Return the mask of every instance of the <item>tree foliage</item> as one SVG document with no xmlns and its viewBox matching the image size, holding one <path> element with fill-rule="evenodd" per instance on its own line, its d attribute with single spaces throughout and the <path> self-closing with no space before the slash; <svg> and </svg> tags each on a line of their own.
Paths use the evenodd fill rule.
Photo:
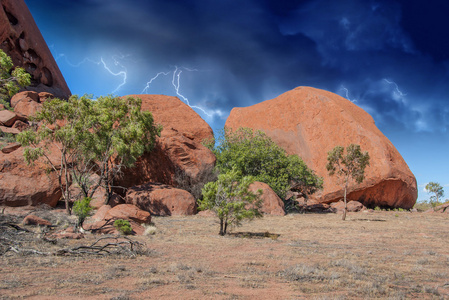
<svg viewBox="0 0 449 300">
<path fill-rule="evenodd" d="M 241 176 L 252 176 L 254 180 L 263 182 L 268 184 L 282 200 L 285 198 L 287 191 L 294 187 L 305 195 L 309 195 L 322 188 L 322 179 L 317 176 L 305 163 L 301 158 L 296 155 L 287 155 L 285 151 L 271 140 L 263 131 L 254 131 L 248 128 L 239 128 L 238 130 L 232 131 L 225 129 L 218 138 L 217 147 L 209 142 L 209 146 L 213 151 L 217 158 L 217 167 L 220 173 L 225 173 L 233 170 L 237 170 Z"/>
<path fill-rule="evenodd" d="M 363 182 L 365 175 L 365 169 L 369 164 L 370 158 L 368 152 L 362 152 L 360 145 L 350 144 L 346 150 L 346 154 L 344 154 L 344 147 L 340 146 L 337 146 L 328 152 L 327 163 L 326 167 L 330 176 L 337 175 L 342 180 L 344 187 L 344 200 L 345 206 L 343 216 L 343 220 L 345 220 L 347 208 L 347 202 L 346 197 L 349 184 L 352 180 L 358 183 Z"/>
<path fill-rule="evenodd" d="M 435 195 L 431 196 L 430 203 L 432 206 L 433 207 L 440 203 L 440 197 L 441 199 L 444 195 L 444 190 L 442 186 L 439 183 L 435 182 L 429 182 L 425 187 L 425 188 L 428 193 L 432 193 Z"/>
<path fill-rule="evenodd" d="M 219 234 L 223 236 L 227 233 L 228 226 L 239 226 L 244 219 L 252 220 L 256 217 L 263 217 L 260 211 L 262 204 L 262 200 L 260 197 L 263 191 L 259 190 L 255 194 L 249 190 L 249 186 L 255 181 L 251 176 L 241 176 L 237 170 L 232 170 L 228 172 L 220 174 L 217 181 L 207 183 L 203 189 L 203 199 L 199 200 L 199 210 L 210 210 L 216 213 L 220 221 L 220 229 Z"/>
<path fill-rule="evenodd" d="M 19 91 L 21 87 L 24 87 L 30 84 L 31 75 L 22 68 L 18 67 L 14 67 L 12 60 L 4 51 L 0 49 L 0 103 L 4 104 L 8 108 L 10 108 L 8 100 L 15 94 Z"/>
<path fill-rule="evenodd" d="M 77 228 L 82 228 L 84 221 L 89 215 L 93 208 L 90 205 L 92 198 L 88 197 L 84 197 L 84 198 L 78 200 L 74 202 L 73 207 L 73 212 L 78 218 Z"/>
<path fill-rule="evenodd" d="M 155 126 L 151 112 L 141 112 L 141 100 L 137 98 L 123 98 L 108 96 L 93 100 L 86 96 L 81 97 L 73 96 L 67 101 L 56 99 L 44 102 L 42 108 L 33 119 L 40 124 L 37 131 L 29 130 L 23 132 L 18 135 L 18 140 L 24 147 L 24 157 L 30 164 L 42 156 L 54 172 L 58 173 L 59 183 L 62 190 L 67 212 L 70 213 L 69 203 L 70 195 L 69 184 L 72 178 L 81 188 L 85 197 L 92 197 L 96 189 L 100 186 L 104 186 L 108 194 L 108 200 L 112 190 L 114 180 L 123 166 L 130 166 L 146 151 L 150 151 L 154 146 L 156 136 L 160 134 L 161 127 Z M 98 180 L 92 183 L 89 179 L 91 173 L 99 174 Z M 57 162 L 50 156 L 56 152 L 61 159 Z"/>
</svg>

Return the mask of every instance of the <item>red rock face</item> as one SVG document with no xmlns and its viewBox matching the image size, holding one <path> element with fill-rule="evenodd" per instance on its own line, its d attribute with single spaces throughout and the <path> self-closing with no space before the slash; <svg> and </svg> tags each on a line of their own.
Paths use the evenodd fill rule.
<svg viewBox="0 0 449 300">
<path fill-rule="evenodd" d="M 346 99 L 330 92 L 308 87 L 299 87 L 275 98 L 246 108 L 233 108 L 225 126 L 232 129 L 243 127 L 263 130 L 280 146 L 290 154 L 297 154 L 320 176 L 324 177 L 324 190 L 315 194 L 314 198 L 323 203 L 330 203 L 340 200 L 343 196 L 343 190 L 336 177 L 329 177 L 326 169 L 327 153 L 338 145 L 346 147 L 352 143 L 361 145 L 362 150 L 370 152 L 370 165 L 366 170 L 366 179 L 361 185 L 352 185 L 347 199 L 360 201 L 366 206 L 383 206 L 412 208 L 417 198 L 417 190 L 416 179 L 399 153 L 388 139 L 377 128 L 371 116 L 362 109 Z"/>
<path fill-rule="evenodd" d="M 193 196 L 188 192 L 184 190 L 171 187 L 171 186 L 154 183 L 149 183 L 137 186 L 128 189 L 125 200 L 127 204 L 132 204 L 143 210 L 150 212 L 153 215 L 165 216 L 176 215 L 192 215 L 196 213 L 196 202 Z"/>
<path fill-rule="evenodd" d="M 263 193 L 261 197 L 263 201 L 262 207 L 261 211 L 266 214 L 276 215 L 281 216 L 285 215 L 284 207 L 284 203 L 271 188 L 268 184 L 261 182 L 255 182 L 249 186 L 249 190 L 255 193 L 260 189 Z"/>
<path fill-rule="evenodd" d="M 48 92 L 60 98 L 68 98 L 71 93 L 59 69 L 28 8 L 23 0 L 2 0 L 0 10 L 0 48 L 8 54 L 12 59 L 14 64 L 23 68 L 32 75 L 32 85 L 26 89 L 41 92 Z"/>
<path fill-rule="evenodd" d="M 213 168 L 215 164 L 215 155 L 200 143 L 204 140 L 213 138 L 213 132 L 209 125 L 195 112 L 188 106 L 176 97 L 157 95 L 131 95 L 129 96 L 142 98 L 142 110 L 148 111 L 152 112 L 156 124 L 160 124 L 164 127 L 160 138 L 158 138 L 155 148 L 152 152 L 145 154 L 136 162 L 135 167 L 124 171 L 122 178 L 118 182 L 119 185 L 127 187 L 135 186 L 148 182 L 157 182 L 172 185 L 176 185 L 175 177 L 176 170 L 180 170 L 192 178 L 197 178 L 201 173 Z"/>
<path fill-rule="evenodd" d="M 54 207 L 62 195 L 59 185 L 57 175 L 53 172 L 46 173 L 46 165 L 38 161 L 34 166 L 28 166 L 23 158 L 22 151 L 17 150 L 8 154 L 0 153 L 0 205 L 11 206 L 36 206 L 40 204 L 45 204 Z"/>
</svg>

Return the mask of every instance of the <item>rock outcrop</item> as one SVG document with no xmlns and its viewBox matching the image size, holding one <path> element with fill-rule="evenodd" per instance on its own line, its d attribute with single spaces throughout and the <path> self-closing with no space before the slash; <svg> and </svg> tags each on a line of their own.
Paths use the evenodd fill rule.
<svg viewBox="0 0 449 300">
<path fill-rule="evenodd" d="M 315 194 L 314 198 L 323 203 L 331 203 L 339 200 L 344 196 L 341 186 L 337 184 L 337 178 L 328 176 L 326 168 L 327 153 L 336 146 L 340 145 L 345 147 L 352 143 L 361 145 L 362 150 L 369 152 L 371 158 L 370 165 L 366 170 L 366 179 L 361 185 L 354 185 L 349 189 L 348 200 L 356 200 L 369 207 L 378 206 L 412 208 L 417 198 L 417 189 L 416 180 L 406 163 L 394 146 L 380 131 L 375 125 L 373 118 L 362 109 L 350 101 L 330 92 L 309 87 L 299 87 L 275 98 L 246 108 L 234 108 L 231 112 L 225 126 L 232 129 L 246 127 L 262 130 L 290 154 L 297 154 L 320 176 L 324 177 L 324 190 Z"/>
<path fill-rule="evenodd" d="M 263 193 L 261 197 L 263 202 L 262 203 L 262 207 L 261 211 L 266 214 L 282 216 L 285 216 L 284 205 L 283 201 L 279 197 L 271 188 L 268 184 L 261 182 L 256 181 L 249 186 L 249 190 L 255 193 L 260 189 Z"/>
<path fill-rule="evenodd" d="M 129 187 L 138 185 L 149 182 L 156 182 L 176 186 L 177 182 L 175 176 L 177 174 L 182 174 L 190 177 L 194 183 L 203 173 L 212 170 L 215 164 L 215 156 L 211 151 L 201 144 L 204 139 L 213 139 L 213 132 L 209 125 L 191 108 L 179 99 L 174 97 L 159 95 L 129 95 L 133 97 L 138 97 L 142 99 L 142 110 L 152 112 L 155 123 L 163 126 L 161 137 L 157 139 L 155 149 L 139 158 L 134 167 L 124 171 L 122 178 L 118 180 L 118 185 Z"/>
<path fill-rule="evenodd" d="M 57 173 L 53 172 L 47 172 L 47 165 L 40 161 L 35 162 L 32 166 L 27 165 L 23 157 L 22 151 L 17 150 L 8 154 L 0 153 L 0 205 L 13 206 L 36 206 L 42 204 L 46 204 L 52 207 L 56 206 L 58 201 L 62 195 L 58 181 Z"/>
<path fill-rule="evenodd" d="M 14 65 L 22 67 L 32 75 L 32 83 L 28 90 L 43 92 L 48 92 L 60 98 L 68 98 L 71 93 L 53 57 L 35 22 L 28 8 L 23 0 L 2 0 L 0 11 L 0 48 L 12 58 Z"/>
<path fill-rule="evenodd" d="M 126 203 L 132 204 L 141 209 L 149 212 L 153 215 L 163 216 L 180 215 L 192 215 L 196 213 L 196 200 L 189 192 L 166 185 L 154 183 L 147 183 L 145 184 L 129 188 L 125 198 Z"/>
</svg>

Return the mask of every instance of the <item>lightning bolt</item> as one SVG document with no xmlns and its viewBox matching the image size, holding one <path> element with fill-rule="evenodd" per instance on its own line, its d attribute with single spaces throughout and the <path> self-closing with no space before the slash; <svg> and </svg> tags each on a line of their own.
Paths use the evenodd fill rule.
<svg viewBox="0 0 449 300">
<path fill-rule="evenodd" d="M 123 72 L 123 70 L 116 73 L 115 73 L 107 66 L 102 57 L 100 61 L 103 66 L 111 75 L 116 76 L 123 76 L 123 80 L 121 84 L 116 87 L 116 89 L 111 92 L 112 94 L 116 93 L 119 89 L 127 83 L 127 71 L 125 67 L 113 56 L 114 64 L 117 66 L 119 66 L 125 70 Z M 125 56 L 120 57 L 123 59 L 124 57 Z"/>
<path fill-rule="evenodd" d="M 155 80 L 161 75 L 162 75 L 166 76 L 170 74 L 172 72 L 161 72 L 157 73 L 153 78 L 151 78 L 149 82 L 147 82 L 145 87 L 142 91 L 141 94 L 143 94 L 147 93 L 150 87 L 151 83 Z"/>
<path fill-rule="evenodd" d="M 383 80 L 387 83 L 391 85 L 394 85 L 395 89 L 395 92 L 394 92 L 398 97 L 402 98 L 406 96 L 407 94 L 402 93 L 399 89 L 398 85 L 393 81 L 387 80 L 389 79 L 384 78 Z"/>
<path fill-rule="evenodd" d="M 123 87 L 127 82 L 128 73 L 126 67 L 121 64 L 119 60 L 125 59 L 128 55 L 122 55 L 124 54 L 117 55 L 113 55 L 112 58 L 114 62 L 114 65 L 119 67 L 123 70 L 116 72 L 112 71 L 111 69 L 102 57 L 100 57 L 100 61 L 96 61 L 88 57 L 85 58 L 81 61 L 77 63 L 72 63 L 64 53 L 57 53 L 53 46 L 51 47 L 55 52 L 55 61 L 57 61 L 62 58 L 63 58 L 66 63 L 70 66 L 76 68 L 80 67 L 81 65 L 86 63 L 90 63 L 101 66 L 110 74 L 116 77 L 123 77 L 122 82 L 110 93 L 112 94 L 116 93 L 119 89 Z"/>
<path fill-rule="evenodd" d="M 345 87 L 342 85 L 340 86 L 340 90 L 346 91 L 345 92 L 345 96 L 346 94 L 345 98 L 354 103 L 357 102 L 357 99 L 350 99 L 349 94 L 349 90 Z"/>
<path fill-rule="evenodd" d="M 172 80 L 171 82 L 177 96 L 185 102 L 191 108 L 200 110 L 203 113 L 209 117 L 213 117 L 215 115 L 222 116 L 224 113 L 219 110 L 215 110 L 211 111 L 195 105 L 191 105 L 189 99 L 180 92 L 181 84 L 181 75 L 184 70 L 190 72 L 196 72 L 200 71 L 196 69 L 192 69 L 184 67 L 178 67 L 176 65 L 173 71 L 163 72 L 158 73 L 147 82 L 142 92 L 143 93 L 147 93 L 150 88 L 151 83 L 155 80 L 160 76 L 169 76 L 172 72 Z"/>
</svg>

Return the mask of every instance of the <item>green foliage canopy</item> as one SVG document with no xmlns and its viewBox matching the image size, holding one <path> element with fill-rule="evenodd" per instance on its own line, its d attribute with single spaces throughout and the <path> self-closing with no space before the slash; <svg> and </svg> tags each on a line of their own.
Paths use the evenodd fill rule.
<svg viewBox="0 0 449 300">
<path fill-rule="evenodd" d="M 217 158 L 217 167 L 220 173 L 226 173 L 233 169 L 237 170 L 241 176 L 253 176 L 254 180 L 263 182 L 268 184 L 282 200 L 288 191 L 292 186 L 306 195 L 314 193 L 317 189 L 321 189 L 323 182 L 305 163 L 301 158 L 296 155 L 287 155 L 285 151 L 271 140 L 263 131 L 254 131 L 248 128 L 240 128 L 233 132 L 229 130 L 225 129 L 218 138 L 217 146 L 209 145 Z"/>
<path fill-rule="evenodd" d="M 91 197 L 97 188 L 102 184 L 107 190 L 109 196 L 112 192 L 113 182 L 123 166 L 131 166 L 144 152 L 153 150 L 155 140 L 161 130 L 160 126 L 155 126 L 151 112 L 141 112 L 141 99 L 129 97 L 125 98 L 106 96 L 93 100 L 86 96 L 81 97 L 73 96 L 67 101 L 56 99 L 44 102 L 42 108 L 33 119 L 41 124 L 37 131 L 29 130 L 23 132 L 18 135 L 18 140 L 24 147 L 24 157 L 30 164 L 40 157 L 44 157 L 53 170 L 58 173 L 59 182 L 66 202 L 66 211 L 70 213 L 68 202 L 70 198 L 70 190 L 67 183 L 73 178 L 81 188 L 85 197 Z M 59 164 L 50 158 L 50 153 L 57 149 L 60 156 Z M 93 183 L 88 180 L 91 173 L 99 174 L 98 181 Z"/>
<path fill-rule="evenodd" d="M 262 204 L 262 200 L 260 197 L 263 192 L 259 189 L 257 193 L 250 192 L 249 187 L 254 181 L 254 178 L 250 176 L 243 176 L 235 169 L 228 172 L 220 174 L 217 181 L 207 183 L 203 189 L 203 199 L 199 200 L 199 210 L 210 210 L 216 213 L 220 221 L 220 230 L 219 234 L 223 236 L 227 233 L 227 229 L 229 225 L 239 226 L 244 219 L 252 220 L 256 217 L 263 217 L 260 211 Z"/>
</svg>

